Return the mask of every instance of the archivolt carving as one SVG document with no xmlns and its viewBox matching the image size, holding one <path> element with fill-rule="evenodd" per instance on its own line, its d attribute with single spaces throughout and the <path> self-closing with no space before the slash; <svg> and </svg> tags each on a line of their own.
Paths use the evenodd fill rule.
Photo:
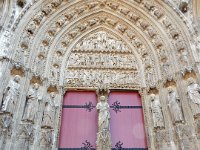
<svg viewBox="0 0 200 150">
<path fill-rule="evenodd" d="M 130 19 L 133 19 L 134 22 L 138 22 L 138 28 L 141 24 L 141 27 L 146 33 L 149 37 L 154 39 L 153 42 L 155 41 L 156 43 L 156 47 L 158 46 L 157 41 L 158 38 L 154 38 L 157 36 L 156 30 L 151 28 L 153 27 L 147 24 L 146 26 L 143 19 L 137 19 L 141 17 L 136 15 L 135 18 L 129 9 L 125 8 L 120 6 L 121 7 L 112 7 L 116 5 L 113 3 L 105 3 L 109 6 L 108 7 L 112 9 L 117 10 L 119 9 L 119 13 L 126 16 L 130 16 Z M 47 40 L 43 40 L 41 47 L 38 49 L 46 49 L 45 51 L 49 49 L 48 45 L 50 44 L 48 39 L 52 37 L 46 37 Z M 120 23 L 117 27 L 117 28 L 120 32 L 124 33 L 130 30 L 127 30 L 127 26 L 125 26 L 121 24 Z M 154 16 L 156 13 L 157 17 L 157 18 L 161 18 L 162 15 L 159 15 L 159 10 L 152 6 L 149 6 L 155 9 L 151 10 L 153 9 L 149 9 L 154 12 Z M 78 36 L 78 30 L 75 29 L 73 32 L 69 32 L 69 37 L 72 38 L 76 36 Z M 63 21 L 65 18 L 64 19 L 62 15 L 62 18 L 57 20 L 56 24 L 61 27 L 62 25 L 63 27 Z M 95 25 L 97 22 L 97 20 L 93 19 L 95 20 L 89 20 L 88 23 L 91 26 Z M 71 20 L 71 18 L 75 17 L 74 19 L 78 17 L 78 16 L 72 13 L 70 18 L 68 15 L 65 16 Z M 84 30 L 86 29 L 86 25 L 85 27 L 84 24 L 81 26 L 79 26 L 79 29 L 83 31 Z M 136 46 L 142 49 L 143 49 L 142 44 L 136 42 Z M 98 3 L 96 3 L 94 8 L 93 6 L 92 9 L 96 9 L 100 7 L 97 7 Z M 66 48 L 68 42 L 62 42 Z M 126 36 L 133 38 L 135 36 L 127 34 L 129 35 Z M 100 21 L 101 23 L 106 20 L 100 19 Z M 148 8 L 148 5 L 145 2 L 145 7 Z M 116 23 L 111 23 L 112 25 L 116 26 Z M 47 33 L 51 33 L 55 34 L 55 32 L 50 32 L 51 30 Z M 108 20 L 109 24 L 114 21 L 112 21 Z M 165 23 L 167 27 L 171 26 L 169 25 L 166 23 Z M 147 75 L 148 77 L 150 73 L 151 71 L 149 71 Z M 99 3 L 99 6 L 100 4 L 102 9 L 102 3 Z M 81 13 L 79 13 L 83 11 L 81 11 L 78 13 L 84 15 Z M 166 20 L 166 16 L 164 19 Z M 136 41 L 138 40 L 136 39 L 135 39 Z M 175 35 L 177 34 L 172 34 Z M 161 45 L 163 45 L 162 43 Z M 53 64 L 52 66 L 54 66 Z"/>
<path fill-rule="evenodd" d="M 124 12 L 126 11 L 122 11 L 122 8 L 120 12 L 122 12 L 122 14 L 126 14 Z M 152 37 L 156 34 L 153 33 L 151 33 L 151 37 Z M 93 22 L 92 20 L 93 23 L 91 24 L 90 22 L 90 25 L 93 25 L 94 24 L 94 20 Z M 123 30 L 123 28 L 120 29 Z M 151 29 L 151 31 L 152 31 L 152 30 Z M 123 31 L 122 30 L 122 32 L 123 32 Z M 150 32 L 149 31 L 149 33 L 150 33 Z"/>
</svg>

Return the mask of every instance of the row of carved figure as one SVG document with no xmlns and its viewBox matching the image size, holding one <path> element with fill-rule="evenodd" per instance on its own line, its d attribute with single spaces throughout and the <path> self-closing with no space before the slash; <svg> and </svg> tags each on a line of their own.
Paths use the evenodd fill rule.
<svg viewBox="0 0 200 150">
<path fill-rule="evenodd" d="M 177 124 L 178 123 L 184 123 L 184 115 L 183 113 L 181 101 L 179 96 L 176 90 L 172 87 L 168 87 L 168 92 L 167 101 L 169 109 L 172 119 L 173 123 Z M 193 113 L 194 117 L 198 117 L 200 114 L 200 86 L 195 82 L 193 78 L 189 78 L 188 82 L 187 93 L 189 101 L 190 106 Z M 159 95 L 151 94 L 150 98 L 151 102 L 151 106 L 152 116 L 153 120 L 154 128 L 164 128 L 164 120 L 162 107 L 158 96 Z"/>
<path fill-rule="evenodd" d="M 69 84 L 77 81 L 78 80 L 82 82 L 78 82 L 80 87 L 81 85 L 81 83 L 86 86 L 95 86 L 103 83 L 106 84 L 116 84 L 114 83 L 123 84 L 130 84 L 137 83 L 138 81 L 138 74 L 137 72 L 127 71 L 122 72 L 107 70 L 72 70 L 68 70 L 66 74 L 68 75 L 66 82 Z"/>
<path fill-rule="evenodd" d="M 73 53 L 70 57 L 69 62 L 70 62 L 68 66 L 71 67 L 79 67 L 100 68 L 120 68 L 133 69 L 137 69 L 137 65 L 135 61 L 134 60 L 133 56 L 131 57 L 130 55 L 126 55 L 108 54 L 90 54 L 92 53 L 83 54 Z"/>
<path fill-rule="evenodd" d="M 104 50 L 102 51 L 108 50 L 106 51 L 115 50 L 121 52 L 127 52 L 128 50 L 127 46 L 121 41 L 114 39 L 110 37 L 109 36 L 107 33 L 103 32 L 97 32 L 99 33 L 95 34 L 95 38 L 93 37 L 89 38 L 91 39 L 85 40 L 77 45 L 76 48 L 78 50 L 82 49 L 89 50 L 94 50 L 92 49 L 99 50 Z"/>
<path fill-rule="evenodd" d="M 26 99 L 23 113 L 22 118 L 21 120 L 27 122 L 34 123 L 34 122 L 36 118 L 36 114 L 37 114 L 39 110 L 38 111 L 39 106 L 42 102 L 45 103 L 42 120 L 42 126 L 51 128 L 52 126 L 53 128 L 53 123 L 56 110 L 58 106 L 56 103 L 56 94 L 53 92 L 50 93 L 48 99 L 43 101 L 41 100 L 43 99 L 41 94 L 39 91 L 39 84 L 35 83 L 34 85 L 30 87 L 26 95 Z M 11 114 L 11 116 L 15 113 L 17 108 L 16 109 L 18 102 L 19 104 L 20 86 L 20 76 L 16 75 L 8 84 L 3 93 L 3 96 L 1 106 L 0 108 L 2 113 L 7 113 Z"/>
</svg>

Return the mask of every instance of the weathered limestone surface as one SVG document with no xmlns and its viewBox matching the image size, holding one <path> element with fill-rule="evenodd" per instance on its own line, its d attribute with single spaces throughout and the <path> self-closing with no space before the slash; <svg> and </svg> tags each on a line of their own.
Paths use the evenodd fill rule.
<svg viewBox="0 0 200 150">
<path fill-rule="evenodd" d="M 0 7 L 0 130 L 0 150 L 7 150 L 16 149 L 49 150 L 58 148 L 59 138 L 60 118 L 62 110 L 62 99 L 67 89 L 104 89 L 107 93 L 109 89 L 138 90 L 142 98 L 145 126 L 149 150 L 200 149 L 200 51 L 200 32 L 199 28 L 200 8 L 199 0 L 99 0 L 4 0 L 0 0 Z M 109 135 L 109 129 L 99 127 L 99 133 L 104 132 Z M 98 149 L 102 146 L 101 139 L 97 139 Z M 102 126 L 108 126 L 110 118 L 106 117 L 106 123 Z M 110 138 L 107 145 L 110 149 Z M 97 92 L 98 98 L 102 94 Z"/>
</svg>

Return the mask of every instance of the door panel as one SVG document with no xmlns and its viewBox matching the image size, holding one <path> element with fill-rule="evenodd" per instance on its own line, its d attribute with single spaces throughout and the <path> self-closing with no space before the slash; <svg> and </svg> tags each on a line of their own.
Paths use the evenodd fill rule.
<svg viewBox="0 0 200 150">
<path fill-rule="evenodd" d="M 134 149 L 147 149 L 146 137 L 145 136 L 144 124 L 142 108 L 141 99 L 138 93 L 136 92 L 111 92 L 109 96 L 109 103 L 111 107 L 111 127 L 110 125 L 111 130 L 112 144 L 113 149 L 121 148 Z"/>
<path fill-rule="evenodd" d="M 59 148 L 64 150 L 73 149 L 80 149 L 84 147 L 87 148 L 95 149 L 96 136 L 97 130 L 97 112 L 95 107 L 97 101 L 95 92 L 79 92 L 75 91 L 77 92 L 67 92 L 64 98 L 62 115 L 62 119 L 60 133 L 60 139 Z"/>
</svg>

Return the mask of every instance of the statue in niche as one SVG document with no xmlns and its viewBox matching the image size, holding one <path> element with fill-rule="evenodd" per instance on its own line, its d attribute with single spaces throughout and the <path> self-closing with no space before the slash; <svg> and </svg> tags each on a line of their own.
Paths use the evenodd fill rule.
<svg viewBox="0 0 200 150">
<path fill-rule="evenodd" d="M 160 102 L 159 97 L 154 94 L 151 94 L 150 98 L 151 104 L 151 109 L 153 117 L 154 128 L 160 128 L 164 127 L 164 120 L 163 116 L 162 109 Z"/>
<path fill-rule="evenodd" d="M 100 98 L 100 102 L 97 104 L 96 109 L 97 109 L 99 113 L 98 118 L 98 126 L 97 143 L 97 150 L 106 150 L 111 149 L 111 136 L 109 131 L 109 127 L 110 115 L 109 108 L 110 108 L 105 97 L 106 96 L 101 96 Z"/>
<path fill-rule="evenodd" d="M 62 52 L 60 51 L 56 51 L 55 54 L 53 61 L 53 63 L 57 63 L 61 62 L 62 58 Z"/>
<path fill-rule="evenodd" d="M 29 90 L 26 97 L 26 100 L 24 112 L 22 120 L 27 121 L 34 122 L 35 116 L 37 112 L 38 106 L 38 101 L 41 100 L 41 97 L 39 93 L 39 84 L 35 83 Z"/>
<path fill-rule="evenodd" d="M 43 70 L 43 67 L 45 63 L 43 62 L 45 61 L 44 56 L 40 54 L 40 56 L 39 54 L 35 61 L 34 68 L 35 73 L 37 70 L 37 69 L 42 70 Z"/>
<path fill-rule="evenodd" d="M 43 19 L 45 15 L 46 14 L 42 11 L 38 13 L 34 18 L 34 22 L 38 25 L 40 24 Z"/>
<path fill-rule="evenodd" d="M 2 100 L 1 111 L 5 112 L 9 112 L 9 113 L 13 114 L 18 98 L 20 90 L 20 83 L 19 85 L 20 80 L 20 76 L 18 75 L 16 75 L 13 79 L 12 81 L 11 79 L 4 91 Z"/>
<path fill-rule="evenodd" d="M 182 109 L 181 108 L 180 103 L 180 99 L 177 93 L 172 87 L 168 87 L 168 104 L 171 115 L 173 119 L 174 123 L 184 122 L 183 117 Z"/>
<path fill-rule="evenodd" d="M 170 70 L 170 65 L 168 61 L 167 62 L 167 58 L 163 58 L 162 61 L 162 67 L 163 73 L 164 75 L 168 75 Z"/>
<path fill-rule="evenodd" d="M 196 83 L 195 82 L 193 78 L 189 78 L 188 81 L 187 93 L 190 101 L 189 102 L 194 116 L 200 115 L 200 88 L 198 84 Z"/>
<path fill-rule="evenodd" d="M 147 82 L 152 83 L 154 81 L 153 76 L 153 70 L 150 66 L 146 68 L 146 72 L 145 77 L 146 75 L 146 81 L 149 81 Z"/>
<path fill-rule="evenodd" d="M 55 106 L 56 108 L 55 104 L 55 100 L 56 96 L 54 92 L 51 92 L 49 95 L 48 101 L 45 103 L 45 106 L 42 119 L 42 126 L 48 128 L 49 128 L 53 127 L 54 123 L 55 111 Z"/>
<path fill-rule="evenodd" d="M 183 49 L 181 50 L 180 51 L 180 60 L 184 66 L 184 67 L 188 67 L 189 65 L 188 53 Z"/>
<path fill-rule="evenodd" d="M 69 62 L 69 66 L 72 67 L 77 66 L 75 65 L 80 65 L 80 61 L 79 56 L 78 54 L 73 54 L 75 53 L 71 54 Z"/>
<path fill-rule="evenodd" d="M 57 81 L 59 77 L 59 65 L 55 64 L 54 64 L 51 71 L 51 77 L 54 78 L 52 79 Z"/>
</svg>

